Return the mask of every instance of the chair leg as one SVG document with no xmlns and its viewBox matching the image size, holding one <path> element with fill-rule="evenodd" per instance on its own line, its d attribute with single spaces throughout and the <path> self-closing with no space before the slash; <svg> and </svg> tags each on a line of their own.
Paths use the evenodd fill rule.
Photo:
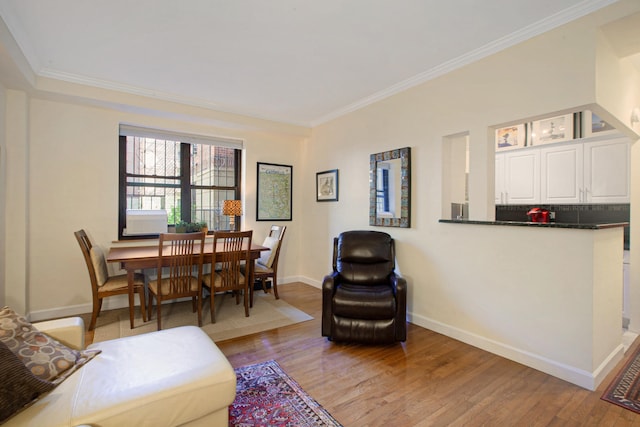
<svg viewBox="0 0 640 427">
<path fill-rule="evenodd" d="M 161 326 L 161 308 L 162 304 L 160 299 L 156 297 L 157 323 L 157 329 L 158 331 L 162 329 Z"/>
<path fill-rule="evenodd" d="M 254 286 L 255 285 L 251 284 L 249 289 L 250 301 L 250 308 L 254 307 L 253 306 L 254 296 Z"/>
<path fill-rule="evenodd" d="M 194 312 L 195 313 L 197 309 L 197 299 L 196 297 L 192 297 L 192 312 Z"/>
<path fill-rule="evenodd" d="M 152 318 L 152 316 L 153 300 L 154 294 L 150 292 L 148 296 L 148 302 L 147 315 L 147 319 L 149 322 Z"/>
<path fill-rule="evenodd" d="M 211 323 L 216 323 L 215 316 L 215 304 L 214 297 L 215 293 L 213 288 L 211 288 L 210 293 L 210 303 L 211 319 Z"/>
<path fill-rule="evenodd" d="M 279 298 L 277 287 L 277 279 L 275 273 L 274 276 L 272 278 L 272 285 L 274 293 L 276 299 L 280 299 Z"/>
<path fill-rule="evenodd" d="M 201 327 L 202 325 L 202 293 L 198 298 L 197 306 L 198 326 Z"/>
<path fill-rule="evenodd" d="M 139 288 L 138 291 L 139 298 L 141 311 L 143 322 L 146 322 L 147 320 L 146 310 L 145 305 L 146 304 L 145 297 L 144 288 Z"/>
<path fill-rule="evenodd" d="M 249 300 L 248 295 L 249 291 L 247 286 L 245 286 L 244 295 L 244 301 L 245 313 L 245 317 L 249 317 Z"/>
<path fill-rule="evenodd" d="M 91 319 L 89 327 L 89 331 L 90 331 L 94 330 L 99 312 L 101 310 L 102 300 L 103 299 L 98 299 L 93 301 L 93 307 Z"/>
</svg>

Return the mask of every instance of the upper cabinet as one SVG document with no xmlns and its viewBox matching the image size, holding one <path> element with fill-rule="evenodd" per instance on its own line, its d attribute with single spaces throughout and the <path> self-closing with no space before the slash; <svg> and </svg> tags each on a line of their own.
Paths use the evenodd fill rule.
<svg viewBox="0 0 640 427">
<path fill-rule="evenodd" d="M 539 203 L 540 197 L 540 155 L 539 150 L 531 149 L 517 150 L 510 151 L 496 155 L 496 204 L 522 204 Z M 501 172 L 499 177 L 499 168 Z"/>
<path fill-rule="evenodd" d="M 584 167 L 583 154 L 583 144 L 579 143 L 557 146 L 551 146 L 540 148 L 541 160 L 541 202 L 549 204 L 571 204 L 584 203 L 583 172 Z"/>
<path fill-rule="evenodd" d="M 630 153 L 631 143 L 628 138 L 617 138 L 617 139 L 588 143 L 584 144 L 584 198 L 587 203 L 630 203 Z"/>
<path fill-rule="evenodd" d="M 612 136 L 606 139 L 574 141 L 567 143 L 528 148 L 496 154 L 496 204 L 530 204 L 534 203 L 549 204 L 620 203 L 630 203 L 630 139 L 619 136 Z"/>
</svg>

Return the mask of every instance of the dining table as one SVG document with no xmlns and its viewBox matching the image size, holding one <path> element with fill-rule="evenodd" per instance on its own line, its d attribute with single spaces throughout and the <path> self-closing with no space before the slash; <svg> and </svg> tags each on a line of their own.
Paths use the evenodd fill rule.
<svg viewBox="0 0 640 427">
<path fill-rule="evenodd" d="M 158 267 L 159 256 L 159 248 L 157 244 L 155 245 L 133 246 L 122 245 L 112 246 L 109 251 L 105 260 L 109 263 L 119 263 L 121 268 L 127 271 L 128 285 L 130 328 L 134 329 L 134 273 L 138 270 Z M 204 248 L 204 264 L 215 264 L 216 260 L 213 259 L 214 250 L 212 238 L 206 238 Z M 249 255 L 251 261 L 259 258 L 262 251 L 270 250 L 270 248 L 256 244 L 252 242 Z M 247 271 L 249 278 L 248 282 L 250 286 L 254 283 L 254 262 L 247 262 Z M 221 259 L 226 255 L 221 242 L 219 242 L 215 252 L 216 259 Z"/>
</svg>

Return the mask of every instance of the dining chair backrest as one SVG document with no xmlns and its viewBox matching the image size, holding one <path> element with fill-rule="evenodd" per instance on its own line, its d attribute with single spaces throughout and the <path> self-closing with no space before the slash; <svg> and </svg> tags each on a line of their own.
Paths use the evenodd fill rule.
<svg viewBox="0 0 640 427">
<path fill-rule="evenodd" d="M 84 229 L 74 232 L 82 252 L 87 268 L 89 274 L 92 292 L 92 312 L 89 330 L 94 330 L 98 316 L 101 309 L 103 299 L 111 296 L 129 294 L 128 275 L 109 275 L 105 256 L 103 250 L 98 246 L 94 246 Z M 133 278 L 133 291 L 138 294 L 141 304 L 141 309 L 143 320 L 146 320 L 145 303 L 145 278 L 143 274 L 138 273 L 134 273 Z"/>
<path fill-rule="evenodd" d="M 285 226 L 272 225 L 270 229 L 269 235 L 270 237 L 274 237 L 281 241 L 284 236 L 287 227 Z"/>
<path fill-rule="evenodd" d="M 278 259 L 284 235 L 286 231 L 286 226 L 272 225 L 269 234 L 263 242 L 263 246 L 271 248 L 270 250 L 262 252 L 260 257 L 257 262 L 270 269 L 277 265 Z"/>
<path fill-rule="evenodd" d="M 74 234 L 80 246 L 89 274 L 93 293 L 97 293 L 98 288 L 105 283 L 108 278 L 106 263 L 103 252 L 98 247 L 94 247 L 90 239 L 84 229 L 74 232 Z"/>
<path fill-rule="evenodd" d="M 212 273 L 216 278 L 212 281 L 216 291 L 229 290 L 239 290 L 244 289 L 247 284 L 243 274 L 242 267 L 245 261 L 250 259 L 250 253 L 253 230 L 248 231 L 230 232 L 215 232 L 213 245 L 215 258 L 217 263 L 216 268 Z"/>
<path fill-rule="evenodd" d="M 274 257 L 273 257 L 271 265 L 268 266 L 271 268 L 277 264 L 277 260 L 279 257 L 280 250 L 282 245 L 282 243 L 287 227 L 285 226 L 272 225 L 270 230 L 269 237 L 277 238 L 278 242 Z"/>
<path fill-rule="evenodd" d="M 183 296 L 190 295 L 192 291 L 191 283 L 194 276 L 194 268 L 197 270 L 195 276 L 201 284 L 203 267 L 205 235 L 203 231 L 195 233 L 166 233 L 160 234 L 159 243 L 158 274 L 159 290 L 164 298 L 170 295 Z M 162 282 L 167 282 L 163 286 Z"/>
</svg>

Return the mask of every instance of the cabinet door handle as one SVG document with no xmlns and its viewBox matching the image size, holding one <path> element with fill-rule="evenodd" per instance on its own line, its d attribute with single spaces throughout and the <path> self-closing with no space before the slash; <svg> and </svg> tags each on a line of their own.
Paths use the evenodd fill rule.
<svg viewBox="0 0 640 427">
<path fill-rule="evenodd" d="M 583 190 L 581 189 L 579 189 L 579 202 L 583 202 Z"/>
</svg>

